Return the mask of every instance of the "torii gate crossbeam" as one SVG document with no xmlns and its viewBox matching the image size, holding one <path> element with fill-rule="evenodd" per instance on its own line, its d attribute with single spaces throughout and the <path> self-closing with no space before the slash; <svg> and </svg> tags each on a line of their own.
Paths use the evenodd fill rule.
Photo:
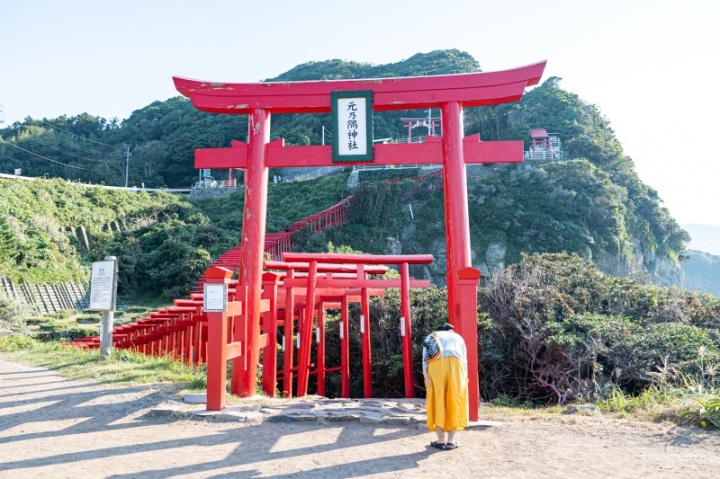
<svg viewBox="0 0 720 479">
<path fill-rule="evenodd" d="M 545 61 L 506 71 L 415 77 L 324 81 L 260 83 L 216 83 L 174 77 L 175 86 L 198 110 L 214 113 L 249 115 L 249 144 L 234 143 L 232 148 L 197 151 L 196 168 L 245 168 L 246 195 L 242 237 L 242 250 L 239 280 L 244 291 L 248 326 L 245 369 L 233 366 L 232 392 L 243 397 L 254 395 L 258 359 L 257 346 L 259 337 L 262 255 L 265 238 L 268 168 L 284 166 L 333 166 L 331 148 L 319 146 L 283 147 L 282 141 L 269 143 L 271 113 L 330 113 L 332 105 L 331 93 L 372 90 L 372 111 L 403 110 L 441 108 L 443 137 L 440 141 L 416 145 L 374 145 L 374 164 L 442 163 L 444 169 L 447 272 L 449 320 L 464 338 L 468 348 L 470 391 L 470 419 L 477 419 L 478 380 L 476 316 L 466 302 L 475 300 L 459 293 L 463 277 L 472 277 L 471 268 L 469 226 L 465 163 L 522 162 L 522 142 L 480 142 L 478 138 L 463 138 L 463 107 L 496 105 L 520 100 L 526 88 L 539 82 L 545 67 Z M 364 164 L 368 162 L 342 162 L 343 165 Z"/>
</svg>

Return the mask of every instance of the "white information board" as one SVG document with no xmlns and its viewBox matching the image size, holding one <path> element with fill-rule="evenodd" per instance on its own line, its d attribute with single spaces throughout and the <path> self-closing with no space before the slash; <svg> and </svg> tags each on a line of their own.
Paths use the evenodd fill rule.
<svg viewBox="0 0 720 479">
<path fill-rule="evenodd" d="M 93 310 L 108 311 L 114 310 L 115 276 L 115 261 L 98 261 L 92 263 L 92 272 L 90 302 L 89 309 Z"/>
<path fill-rule="evenodd" d="M 203 308 L 205 312 L 223 312 L 227 311 L 227 284 L 209 284 L 204 284 Z"/>
<path fill-rule="evenodd" d="M 350 161 L 364 161 L 373 162 L 372 127 L 372 97 L 373 91 L 351 91 L 331 92 L 331 111 L 333 119 L 333 162 Z"/>
</svg>

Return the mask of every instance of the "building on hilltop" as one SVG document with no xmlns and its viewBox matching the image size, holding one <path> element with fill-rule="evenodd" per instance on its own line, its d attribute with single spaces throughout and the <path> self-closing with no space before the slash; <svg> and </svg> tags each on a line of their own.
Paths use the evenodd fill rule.
<svg viewBox="0 0 720 479">
<path fill-rule="evenodd" d="M 536 128 L 531 130 L 531 141 L 528 149 L 524 155 L 525 160 L 556 160 L 560 159 L 561 153 L 561 142 L 558 133 L 548 133 L 544 128 Z"/>
</svg>

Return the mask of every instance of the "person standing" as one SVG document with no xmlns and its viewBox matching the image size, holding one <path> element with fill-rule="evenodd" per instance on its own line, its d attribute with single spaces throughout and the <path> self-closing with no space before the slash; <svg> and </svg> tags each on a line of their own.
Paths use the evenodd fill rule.
<svg viewBox="0 0 720 479">
<path fill-rule="evenodd" d="M 436 432 L 437 440 L 431 442 L 431 446 L 444 450 L 456 449 L 459 445 L 455 438 L 457 431 L 469 425 L 467 359 L 466 346 L 461 336 L 454 332 L 452 324 L 446 323 L 430 334 L 423 341 L 423 374 L 426 385 L 427 428 Z"/>
</svg>

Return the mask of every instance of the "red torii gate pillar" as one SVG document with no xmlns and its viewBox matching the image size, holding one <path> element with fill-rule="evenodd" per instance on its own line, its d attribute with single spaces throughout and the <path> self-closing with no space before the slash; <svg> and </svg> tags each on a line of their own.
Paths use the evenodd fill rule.
<svg viewBox="0 0 720 479">
<path fill-rule="evenodd" d="M 444 170 L 449 322 L 466 331 L 470 329 L 470 320 L 459 313 L 466 310 L 467 294 L 460 294 L 459 271 L 470 266 L 470 244 L 465 163 L 522 162 L 523 142 L 480 142 L 478 137 L 463 138 L 462 107 L 495 105 L 520 100 L 526 87 L 539 83 L 546 62 L 498 72 L 378 79 L 242 84 L 205 82 L 175 77 L 176 88 L 184 95 L 190 97 L 194 106 L 207 113 L 250 114 L 249 145 L 235 145 L 231 148 L 196 151 L 196 168 L 246 168 L 246 195 L 242 239 L 242 260 L 239 278 L 249 326 L 247 336 L 248 368 L 242 377 L 233 377 L 232 392 L 243 397 L 254 395 L 255 379 L 253 372 L 258 362 L 256 351 L 259 335 L 262 258 L 265 233 L 268 167 L 291 166 L 333 166 L 331 147 L 315 146 L 284 148 L 280 144 L 269 143 L 270 110 L 277 113 L 330 113 L 332 104 L 331 95 L 336 92 L 354 92 L 372 90 L 372 111 L 405 110 L 441 107 L 443 135 L 441 143 L 429 138 L 426 144 L 392 145 L 373 145 L 374 164 L 438 164 L 437 146 L 441 146 Z M 468 336 L 463 336 L 469 349 L 467 354 L 477 356 L 477 344 Z M 477 418 L 477 404 L 470 404 L 470 418 Z M 344 165 L 367 164 L 361 161 L 347 161 Z M 477 371 L 468 370 L 470 375 L 477 375 Z"/>
<path fill-rule="evenodd" d="M 260 335 L 260 305 L 262 286 L 263 260 L 267 207 L 268 168 L 265 161 L 265 147 L 270 137 L 270 113 L 263 109 L 252 109 L 249 118 L 249 135 L 247 162 L 245 173 L 245 203 L 241 241 L 241 259 L 238 275 L 238 291 L 242 290 L 242 300 L 244 305 L 247 331 L 247 340 L 243 346 L 245 355 L 246 367 L 241 369 L 240 359 L 233 360 L 233 370 L 231 380 L 231 392 L 241 397 L 254 396 L 256 383 L 256 373 L 259 361 L 256 351 Z"/>
<path fill-rule="evenodd" d="M 462 296 L 458 297 L 458 271 L 471 265 L 469 222 L 467 192 L 466 171 L 463 152 L 463 117 L 461 105 L 457 102 L 448 102 L 441 105 L 443 135 L 442 140 L 443 162 L 443 184 L 445 193 L 444 210 L 446 226 L 446 249 L 448 296 L 448 311 L 450 323 L 457 326 L 459 322 L 458 317 Z"/>
</svg>

